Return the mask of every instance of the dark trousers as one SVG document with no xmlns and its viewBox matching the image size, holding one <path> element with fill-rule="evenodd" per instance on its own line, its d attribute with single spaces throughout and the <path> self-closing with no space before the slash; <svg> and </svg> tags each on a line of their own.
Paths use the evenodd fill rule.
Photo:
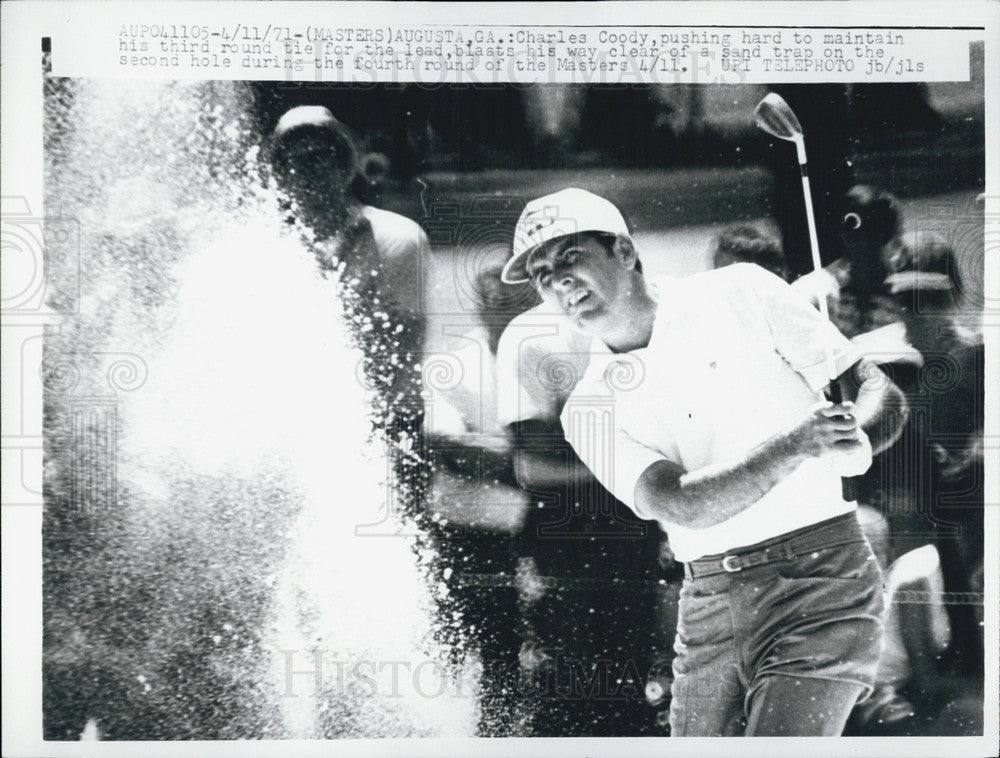
<svg viewBox="0 0 1000 758">
<path fill-rule="evenodd" d="M 672 736 L 774 735 L 839 736 L 854 705 L 871 692 L 879 657 L 883 627 L 882 573 L 853 513 L 733 552 L 727 555 L 755 556 L 746 568 L 730 571 L 721 568 L 722 555 L 695 561 L 689 570 L 681 590 L 670 718 Z"/>
</svg>

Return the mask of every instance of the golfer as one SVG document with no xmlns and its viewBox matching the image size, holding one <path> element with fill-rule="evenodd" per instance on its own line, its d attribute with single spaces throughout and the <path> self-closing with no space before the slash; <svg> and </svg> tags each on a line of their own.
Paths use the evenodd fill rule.
<svg viewBox="0 0 1000 758">
<path fill-rule="evenodd" d="M 903 407 L 902 395 L 886 377 L 857 369 L 858 351 L 779 278 L 752 264 L 738 264 L 680 279 L 647 279 L 639 268 L 637 252 L 619 210 L 602 198 L 573 187 L 529 203 L 520 219 L 506 275 L 522 270 L 546 301 L 560 308 L 579 330 L 593 336 L 590 365 L 561 413 L 565 436 L 598 479 L 642 518 L 656 518 L 667 531 L 673 551 L 685 565 L 676 639 L 670 720 L 672 735 L 838 735 L 854 705 L 870 693 L 879 656 L 883 610 L 880 569 L 856 519 L 856 504 L 842 499 L 840 476 L 859 474 L 898 432 L 900 413 L 887 413 L 887 406 Z M 829 345 L 848 401 L 835 405 L 824 401 Z"/>
</svg>

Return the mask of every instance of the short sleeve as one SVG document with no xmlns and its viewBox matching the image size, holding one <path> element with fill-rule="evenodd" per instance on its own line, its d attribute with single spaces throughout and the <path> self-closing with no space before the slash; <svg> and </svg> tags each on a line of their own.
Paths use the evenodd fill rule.
<svg viewBox="0 0 1000 758">
<path fill-rule="evenodd" d="M 772 273 L 751 264 L 741 264 L 740 278 L 753 292 L 766 320 L 774 340 L 775 348 L 806 381 L 813 391 L 821 391 L 829 382 L 826 354 L 828 346 L 833 351 L 836 374 L 840 375 L 862 358 L 861 352 L 835 326 L 825 319 L 803 294 Z"/>
<path fill-rule="evenodd" d="M 427 296 L 427 274 L 430 262 L 430 245 L 426 234 L 416 222 L 398 214 L 364 205 L 362 212 L 371 225 L 373 238 L 379 253 L 387 285 L 384 289 L 384 296 L 387 301 L 404 311 L 421 314 L 427 310 L 423 299 Z"/>
<path fill-rule="evenodd" d="M 512 320 L 500 337 L 497 350 L 497 410 L 499 422 L 503 427 L 519 421 L 536 419 L 556 424 L 563 406 L 571 392 L 585 372 L 589 362 L 591 338 L 571 331 L 562 318 L 540 310 L 536 307 Z"/>
<path fill-rule="evenodd" d="M 363 206 L 362 212 L 371 225 L 374 239 L 383 257 L 390 259 L 403 258 L 410 259 L 424 255 L 429 251 L 429 242 L 426 234 L 418 223 L 408 218 L 392 212 L 370 206 Z M 426 266 L 427 260 L 421 262 Z"/>
<path fill-rule="evenodd" d="M 497 411 L 498 421 L 501 426 L 507 426 L 516 422 L 535 418 L 552 420 L 553 416 L 545 406 L 545 399 L 525 385 L 522 376 L 523 372 L 530 375 L 530 368 L 525 364 L 536 362 L 533 351 L 525 351 L 521 331 L 509 326 L 501 335 L 498 343 L 496 360 L 497 382 Z"/>
<path fill-rule="evenodd" d="M 565 437 L 576 453 L 601 484 L 642 518 L 652 518 L 637 508 L 635 496 L 636 483 L 651 465 L 669 458 L 660 452 L 638 442 L 616 420 L 613 397 L 607 398 L 606 402 L 574 392 L 563 409 L 561 417 Z M 675 449 L 672 440 L 664 440 L 664 449 Z"/>
</svg>

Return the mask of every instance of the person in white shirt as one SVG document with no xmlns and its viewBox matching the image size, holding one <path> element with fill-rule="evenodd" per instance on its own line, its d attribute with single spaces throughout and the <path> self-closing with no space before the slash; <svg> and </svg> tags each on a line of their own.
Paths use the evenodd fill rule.
<svg viewBox="0 0 1000 758">
<path fill-rule="evenodd" d="M 420 514 L 430 470 L 421 443 L 423 411 L 421 362 L 425 341 L 426 317 L 424 304 L 430 248 L 427 236 L 416 222 L 394 213 L 363 204 L 350 191 L 360 169 L 359 148 L 351 130 L 322 105 L 304 105 L 292 108 L 279 118 L 269 145 L 270 160 L 278 193 L 307 246 L 314 254 L 324 275 L 332 275 L 339 282 L 348 322 L 364 356 L 360 374 L 377 396 L 372 408 L 374 425 L 389 442 L 399 499 L 404 509 Z"/>
<path fill-rule="evenodd" d="M 285 198 L 293 218 L 297 220 L 323 271 L 336 274 L 357 320 L 369 320 L 369 326 L 359 323 L 371 362 L 369 377 L 376 385 L 389 385 L 392 395 L 386 399 L 389 404 L 417 404 L 420 391 L 418 367 L 425 340 L 424 296 L 427 291 L 427 273 L 430 248 L 427 236 L 418 223 L 398 214 L 364 204 L 352 195 L 351 186 L 360 169 L 359 147 L 351 131 L 324 106 L 296 106 L 281 116 L 272 135 L 270 157 L 278 189 Z"/>
<path fill-rule="evenodd" d="M 512 443 L 517 481 L 532 499 L 517 540 L 516 578 L 524 639 L 520 658 L 527 710 L 524 734 L 532 736 L 638 736 L 659 734 L 644 692 L 648 679 L 669 650 L 669 619 L 674 610 L 661 561 L 664 538 L 655 522 L 639 519 L 597 481 L 564 439 L 558 415 L 589 362 L 590 338 L 578 331 L 553 304 L 541 303 L 514 317 L 501 334 L 497 349 L 497 417 Z M 514 272 L 508 264 L 501 274 L 504 285 L 530 286 L 523 271 Z"/>
<path fill-rule="evenodd" d="M 886 413 L 887 405 L 903 406 L 902 395 L 884 375 L 868 372 L 855 348 L 784 282 L 754 264 L 739 264 L 681 279 L 648 280 L 637 267 L 638 255 L 619 210 L 602 198 L 574 187 L 529 203 L 518 225 L 509 269 L 522 268 L 546 302 L 559 308 L 579 330 L 594 336 L 589 367 L 560 414 L 567 439 L 601 483 L 643 518 L 656 519 L 667 531 L 674 554 L 686 564 L 675 647 L 670 723 L 672 735 L 839 735 L 854 704 L 871 693 L 883 628 L 882 574 L 856 518 L 856 503 L 843 500 L 839 477 L 861 473 L 898 432 L 900 413 Z M 847 402 L 835 404 L 824 401 L 830 348 Z"/>
</svg>

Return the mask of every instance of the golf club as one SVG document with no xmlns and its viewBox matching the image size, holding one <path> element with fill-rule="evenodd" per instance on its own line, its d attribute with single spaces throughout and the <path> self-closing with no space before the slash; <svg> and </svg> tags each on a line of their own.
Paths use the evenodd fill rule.
<svg viewBox="0 0 1000 758">
<path fill-rule="evenodd" d="M 770 92 L 756 106 L 754 113 L 757 126 L 772 136 L 795 144 L 797 156 L 800 167 L 813 267 L 818 273 L 822 268 L 814 212 L 808 175 L 803 129 L 794 112 L 785 100 L 778 93 Z M 828 377 L 830 381 L 828 394 L 831 401 L 838 404 L 842 402 L 842 394 L 837 378 L 836 365 L 831 344 L 824 345 Z M 846 500 L 857 500 L 857 482 L 852 478 L 843 478 L 843 495 Z M 826 296 L 817 297 L 820 312 L 825 320 L 830 320 Z"/>
</svg>

